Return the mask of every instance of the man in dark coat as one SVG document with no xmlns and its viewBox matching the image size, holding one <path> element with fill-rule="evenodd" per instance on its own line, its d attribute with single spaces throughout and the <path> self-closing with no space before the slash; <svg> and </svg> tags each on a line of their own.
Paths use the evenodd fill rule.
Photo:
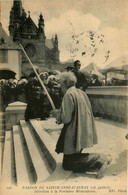
<svg viewBox="0 0 128 195">
<path fill-rule="evenodd" d="M 74 63 L 74 67 L 73 72 L 77 79 L 77 82 L 75 86 L 77 87 L 75 88 L 79 88 L 83 90 L 84 91 L 85 91 L 88 85 L 87 86 L 87 81 L 84 74 L 83 73 L 79 71 L 81 66 L 81 64 L 79 60 L 76 60 Z"/>
</svg>

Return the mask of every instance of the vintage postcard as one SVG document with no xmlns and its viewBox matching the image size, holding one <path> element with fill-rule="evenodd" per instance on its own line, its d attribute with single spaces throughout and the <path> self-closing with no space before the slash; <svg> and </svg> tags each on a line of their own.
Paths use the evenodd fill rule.
<svg viewBox="0 0 128 195">
<path fill-rule="evenodd" d="M 128 116 L 127 114 L 128 98 L 128 19 L 127 15 L 128 9 L 128 0 L 12 0 L 0 0 L 0 180 L 0 194 L 5 195 L 60 194 L 78 194 L 125 195 L 128 193 L 127 172 Z"/>
</svg>

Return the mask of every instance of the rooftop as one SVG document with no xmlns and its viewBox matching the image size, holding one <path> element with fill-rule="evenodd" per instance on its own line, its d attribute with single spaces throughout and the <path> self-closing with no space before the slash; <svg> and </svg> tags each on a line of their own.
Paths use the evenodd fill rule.
<svg viewBox="0 0 128 195">
<path fill-rule="evenodd" d="M 15 44 L 11 38 L 12 37 L 9 37 L 3 28 L 1 22 L 0 25 L 0 49 L 16 50 L 22 49 L 16 44 Z"/>
</svg>

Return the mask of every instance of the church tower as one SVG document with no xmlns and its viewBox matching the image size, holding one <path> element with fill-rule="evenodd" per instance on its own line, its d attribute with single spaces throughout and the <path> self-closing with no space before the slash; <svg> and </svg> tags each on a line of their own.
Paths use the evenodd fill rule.
<svg viewBox="0 0 128 195">
<path fill-rule="evenodd" d="M 29 57 L 33 64 L 39 67 L 41 71 L 46 68 L 51 70 L 53 68 L 59 66 L 59 55 L 58 42 L 58 38 L 56 34 L 54 39 L 46 39 L 44 26 L 45 28 L 44 19 L 42 13 L 39 14 L 38 23 L 38 25 L 35 24 L 31 17 L 31 13 L 29 10 L 27 14 L 22 6 L 22 1 L 20 0 L 13 0 L 13 5 L 11 10 L 10 13 L 9 32 L 11 37 L 14 42 L 18 44 L 22 44 L 22 45 Z M 26 73 L 30 68 L 31 68 L 25 55 L 22 52 L 22 72 Z"/>
<path fill-rule="evenodd" d="M 44 26 L 44 21 L 42 13 L 41 13 L 38 20 L 38 35 L 40 39 L 41 37 L 45 39 L 46 37 L 45 38 L 44 28 L 45 24 Z"/>
<path fill-rule="evenodd" d="M 21 0 L 15 1 L 17 0 L 14 0 L 13 4 L 14 12 L 14 19 L 17 20 L 21 18 L 22 14 L 22 4 Z"/>
<path fill-rule="evenodd" d="M 13 2 L 13 6 L 10 13 L 10 18 L 9 29 L 10 35 L 13 39 L 15 41 L 19 41 L 21 39 L 20 34 L 20 27 L 22 15 L 23 11 L 22 4 L 21 0 L 16 1 L 14 0 Z"/>
</svg>

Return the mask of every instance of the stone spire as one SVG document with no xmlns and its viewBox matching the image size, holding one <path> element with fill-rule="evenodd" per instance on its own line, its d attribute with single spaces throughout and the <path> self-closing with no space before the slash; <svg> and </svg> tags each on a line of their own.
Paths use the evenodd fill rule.
<svg viewBox="0 0 128 195">
<path fill-rule="evenodd" d="M 16 20 L 22 16 L 22 1 L 20 0 L 14 0 L 13 2 L 14 16 L 15 20 Z"/>
<path fill-rule="evenodd" d="M 22 4 L 21 0 L 14 0 L 13 2 L 13 6 L 10 12 L 10 19 L 9 28 L 10 36 L 12 36 L 14 41 L 18 40 L 20 37 L 20 27 L 22 15 L 23 7 L 22 9 Z"/>
<path fill-rule="evenodd" d="M 28 18 L 30 18 L 30 13 L 32 12 L 28 11 Z"/>
<path fill-rule="evenodd" d="M 38 26 L 39 28 L 43 28 L 44 30 L 44 21 L 42 13 L 41 12 L 38 20 Z"/>
<path fill-rule="evenodd" d="M 24 21 L 25 20 L 27 15 L 23 7 L 22 12 L 22 20 Z"/>
<path fill-rule="evenodd" d="M 55 34 L 55 39 L 54 46 L 57 50 L 58 48 L 58 39 L 57 34 Z"/>
<path fill-rule="evenodd" d="M 45 24 L 44 26 L 44 21 L 42 13 L 41 12 L 38 20 L 38 33 L 39 37 L 43 37 L 41 36 L 45 37 L 44 28 Z"/>
</svg>

